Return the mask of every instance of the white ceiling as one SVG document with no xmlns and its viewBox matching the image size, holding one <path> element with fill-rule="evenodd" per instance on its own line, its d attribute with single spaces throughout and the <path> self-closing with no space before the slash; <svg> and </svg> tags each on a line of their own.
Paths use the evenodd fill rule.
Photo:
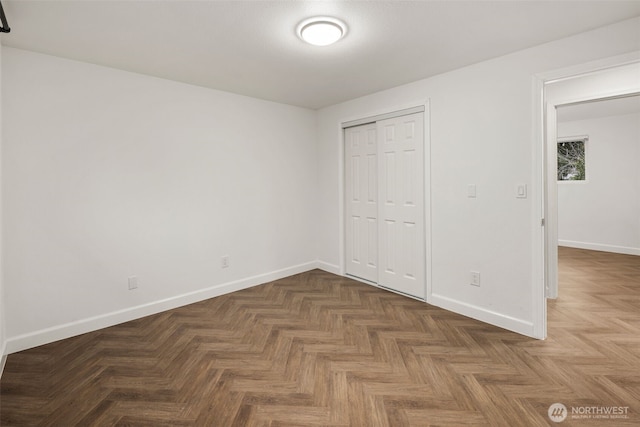
<svg viewBox="0 0 640 427">
<path fill-rule="evenodd" d="M 637 95 L 611 99 L 594 101 L 558 107 L 557 112 L 557 123 L 572 121 L 593 119 L 611 116 L 623 115 L 627 114 L 640 113 L 640 96 Z"/>
<path fill-rule="evenodd" d="M 87 0 L 61 1 L 3 0 L 12 32 L 2 35 L 2 44 L 159 77 L 310 108 L 318 108 L 445 72 L 467 65 L 640 15 L 640 1 L 291 1 Z M 331 47 L 316 47 L 305 44 L 296 37 L 295 28 L 300 21 L 314 15 L 327 15 L 342 18 L 349 27 L 347 37 Z"/>
</svg>

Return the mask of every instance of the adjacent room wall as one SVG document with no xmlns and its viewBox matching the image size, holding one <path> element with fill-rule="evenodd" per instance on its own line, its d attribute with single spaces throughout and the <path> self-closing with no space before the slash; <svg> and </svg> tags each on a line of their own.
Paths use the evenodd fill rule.
<svg viewBox="0 0 640 427">
<path fill-rule="evenodd" d="M 584 135 L 588 136 L 586 159 L 586 182 L 558 182 L 558 215 L 559 245 L 630 254 L 640 255 L 640 161 L 640 113 L 623 115 L 597 118 L 558 123 L 558 137 Z"/>
<path fill-rule="evenodd" d="M 3 48 L 4 155 L 2 176 L 4 196 L 5 288 L 8 348 L 11 352 L 316 267 L 315 222 L 317 176 L 315 111 L 308 110 L 11 48 Z M 139 289 L 128 290 L 128 276 L 138 276 Z M 221 256 L 229 255 L 230 268 L 221 269 Z"/>
<path fill-rule="evenodd" d="M 3 237 L 2 232 L 2 203 L 0 203 L 0 377 L 2 374 L 6 357 L 6 322 L 5 311 L 4 288 L 4 279 L 2 241 Z M 2 106 L 0 101 L 0 169 L 1 169 L 3 148 L 2 137 L 3 133 L 2 128 Z M 0 43 L 0 99 L 2 99 L 2 80 L 1 76 L 2 70 L 2 46 Z M 2 191 L 1 170 L 0 171 L 0 202 L 2 199 Z"/>
<path fill-rule="evenodd" d="M 319 260 L 338 272 L 343 262 L 341 233 L 342 221 L 341 162 L 342 152 L 340 122 L 419 104 L 430 99 L 431 181 L 431 250 L 432 271 L 426 272 L 431 279 L 430 303 L 528 335 L 533 335 L 534 307 L 541 302 L 534 300 L 534 270 L 542 267 L 533 263 L 533 237 L 540 222 L 532 193 L 527 199 L 516 198 L 516 185 L 525 183 L 530 191 L 535 187 L 533 165 L 535 152 L 541 149 L 539 141 L 534 141 L 533 123 L 535 99 L 541 95 L 534 91 L 533 78 L 536 74 L 640 50 L 640 18 L 613 25 L 495 59 L 320 110 L 318 122 L 320 178 Z M 470 271 L 481 272 L 481 287 L 470 286 Z M 477 198 L 467 198 L 468 184 L 477 185 Z"/>
</svg>

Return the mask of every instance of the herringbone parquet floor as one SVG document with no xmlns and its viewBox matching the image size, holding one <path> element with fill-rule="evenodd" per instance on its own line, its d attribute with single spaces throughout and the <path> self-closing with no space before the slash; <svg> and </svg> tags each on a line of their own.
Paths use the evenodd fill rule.
<svg viewBox="0 0 640 427">
<path fill-rule="evenodd" d="M 546 413 L 551 403 L 562 402 L 568 407 L 607 406 L 627 407 L 627 419 L 567 419 L 561 425 L 640 425 L 640 257 L 628 256 L 561 248 L 561 298 L 549 303 L 549 338 L 545 341 L 534 340 L 385 291 L 317 270 L 8 356 L 0 390 L 0 420 L 3 426 L 381 426 L 438 425 L 554 426 Z"/>
</svg>

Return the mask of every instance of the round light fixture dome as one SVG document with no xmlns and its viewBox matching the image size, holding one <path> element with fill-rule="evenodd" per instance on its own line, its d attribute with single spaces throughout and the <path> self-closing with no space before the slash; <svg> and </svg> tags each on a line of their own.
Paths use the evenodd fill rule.
<svg viewBox="0 0 640 427">
<path fill-rule="evenodd" d="M 341 21 L 337 19 L 329 17 L 313 17 L 302 22 L 298 25 L 297 32 L 300 38 L 310 44 L 318 46 L 326 46 L 334 43 L 341 39 L 346 33 L 346 25 Z"/>
</svg>

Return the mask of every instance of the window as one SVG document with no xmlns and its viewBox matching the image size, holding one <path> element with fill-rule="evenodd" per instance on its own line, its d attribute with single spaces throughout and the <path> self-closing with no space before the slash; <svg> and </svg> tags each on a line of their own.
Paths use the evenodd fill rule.
<svg viewBox="0 0 640 427">
<path fill-rule="evenodd" d="M 581 137 L 579 138 L 565 138 L 558 140 L 557 147 L 557 181 L 586 181 L 586 145 L 587 137 Z"/>
</svg>

